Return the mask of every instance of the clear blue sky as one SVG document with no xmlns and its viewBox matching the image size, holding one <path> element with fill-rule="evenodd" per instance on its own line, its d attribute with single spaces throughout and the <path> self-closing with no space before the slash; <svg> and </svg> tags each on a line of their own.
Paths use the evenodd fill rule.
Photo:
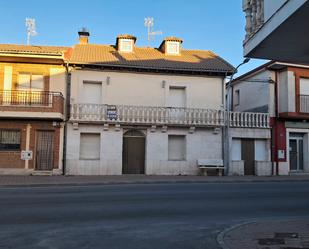
<svg viewBox="0 0 309 249">
<path fill-rule="evenodd" d="M 141 0 L 42 0 L 0 0 L 1 5 L 0 26 L 1 30 L 0 43 L 26 44 L 26 38 L 25 17 L 31 17 L 36 19 L 38 36 L 32 38 L 31 43 L 35 45 L 61 45 L 70 46 L 77 43 L 77 31 L 82 27 L 86 27 L 90 32 L 90 42 L 100 44 L 114 44 L 117 34 L 128 33 L 137 36 L 137 46 L 147 46 L 147 33 L 144 24 L 144 18 L 149 16 L 154 17 L 154 30 L 162 30 L 164 35 L 156 37 L 151 46 L 158 47 L 165 36 L 176 36 L 183 39 L 183 47 L 187 49 L 199 49 L 212 50 L 235 66 L 243 60 L 242 53 L 242 43 L 244 36 L 245 19 L 242 10 L 242 0 L 153 0 L 147 1 Z M 243 73 L 263 63 L 265 61 L 254 60 L 241 68 L 238 72 Z"/>
</svg>

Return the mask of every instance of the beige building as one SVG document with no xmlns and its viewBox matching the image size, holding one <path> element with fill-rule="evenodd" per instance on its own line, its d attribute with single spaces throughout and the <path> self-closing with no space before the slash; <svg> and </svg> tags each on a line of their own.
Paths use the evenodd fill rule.
<svg viewBox="0 0 309 249">
<path fill-rule="evenodd" d="M 73 47 L 69 63 L 71 79 L 70 86 L 70 96 L 71 108 L 67 134 L 66 173 L 70 175 L 92 175 L 96 174 L 107 175 L 134 174 L 168 174 L 173 175 L 198 174 L 197 160 L 202 159 L 211 160 L 219 162 L 223 160 L 223 141 L 225 84 L 224 79 L 233 72 L 234 68 L 228 63 L 211 51 L 193 50 L 186 50 L 182 48 L 182 40 L 174 37 L 166 38 L 159 48 L 139 47 L 135 46 L 136 37 L 128 35 L 122 35 L 117 37 L 115 45 L 97 45 L 88 43 L 89 33 L 82 30 L 80 34 L 80 43 Z"/>
<path fill-rule="evenodd" d="M 66 72 L 64 64 L 64 58 L 65 52 L 68 48 L 64 47 L 42 46 L 30 46 L 7 44 L 0 44 L 0 174 L 62 174 L 63 160 L 63 147 L 65 112 L 66 80 Z"/>
</svg>

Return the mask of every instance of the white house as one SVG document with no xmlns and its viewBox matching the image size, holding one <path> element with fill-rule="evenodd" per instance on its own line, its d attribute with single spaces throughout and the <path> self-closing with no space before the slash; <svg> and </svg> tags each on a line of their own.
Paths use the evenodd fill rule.
<svg viewBox="0 0 309 249">
<path fill-rule="evenodd" d="M 140 47 L 135 46 L 136 37 L 129 35 L 118 35 L 115 45 L 95 45 L 88 42 L 89 32 L 81 31 L 80 36 L 80 42 L 72 48 L 69 64 L 71 77 L 70 88 L 71 112 L 67 127 L 66 174 L 73 175 L 118 175 L 122 174 L 175 175 L 198 174 L 197 159 L 211 159 L 222 161 L 223 157 L 223 143 L 225 84 L 224 79 L 233 72 L 234 68 L 228 63 L 211 51 L 193 50 L 186 50 L 182 48 L 182 40 L 174 37 L 167 37 L 158 48 Z"/>
<path fill-rule="evenodd" d="M 233 100 L 233 111 L 240 112 L 252 112 L 256 113 L 260 112 L 269 113 L 272 132 L 271 147 L 272 169 L 274 174 L 284 175 L 293 174 L 301 174 L 309 172 L 309 126 L 308 122 L 309 118 L 309 65 L 304 65 L 287 63 L 271 61 L 235 79 L 232 84 Z"/>
</svg>

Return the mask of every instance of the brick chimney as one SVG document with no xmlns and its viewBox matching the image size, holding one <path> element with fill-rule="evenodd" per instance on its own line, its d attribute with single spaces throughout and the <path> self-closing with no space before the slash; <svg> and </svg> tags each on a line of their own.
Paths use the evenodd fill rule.
<svg viewBox="0 0 309 249">
<path fill-rule="evenodd" d="M 88 44 L 88 41 L 90 34 L 87 30 L 86 28 L 82 28 L 78 33 L 79 37 L 79 44 Z"/>
</svg>

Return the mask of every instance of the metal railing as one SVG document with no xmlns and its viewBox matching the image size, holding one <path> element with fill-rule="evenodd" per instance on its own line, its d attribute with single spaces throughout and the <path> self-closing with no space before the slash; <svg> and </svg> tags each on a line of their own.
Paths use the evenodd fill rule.
<svg viewBox="0 0 309 249">
<path fill-rule="evenodd" d="M 299 105 L 300 103 L 299 107 L 300 109 L 298 110 L 302 113 L 309 113 L 309 95 L 299 95 Z"/>
<path fill-rule="evenodd" d="M 54 99 L 54 97 L 58 96 L 62 97 L 62 94 L 60 92 L 38 91 L 17 90 L 13 90 L 9 91 L 3 90 L 5 91 L 0 91 L 0 106 L 6 106 L 35 107 L 52 107 Z"/>
</svg>

